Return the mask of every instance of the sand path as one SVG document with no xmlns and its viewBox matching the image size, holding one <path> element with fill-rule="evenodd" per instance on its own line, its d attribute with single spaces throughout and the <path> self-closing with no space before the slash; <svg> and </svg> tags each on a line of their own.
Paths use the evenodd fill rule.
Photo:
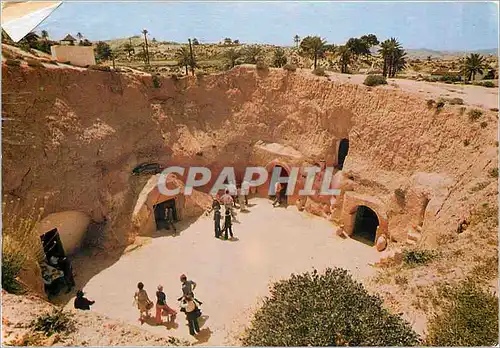
<svg viewBox="0 0 500 348">
<path fill-rule="evenodd" d="M 90 299 L 97 300 L 92 310 L 139 326 L 138 313 L 131 303 L 137 282 L 142 281 L 153 300 L 158 283 L 163 285 L 170 305 L 177 308 L 176 298 L 181 295 L 179 275 L 185 273 L 199 284 L 194 294 L 204 303 L 202 308 L 205 318 L 202 332 L 197 341 L 189 335 L 183 313 L 179 313 L 175 326 L 154 326 L 146 323 L 141 327 L 157 334 L 164 334 L 186 339 L 193 343 L 215 345 L 237 344 L 236 335 L 243 330 L 262 297 L 268 295 L 268 285 L 270 281 L 288 277 L 291 273 L 336 266 L 349 269 L 358 280 L 372 275 L 374 270 L 368 263 L 376 261 L 380 256 L 375 249 L 350 239 L 345 240 L 335 235 L 331 223 L 321 218 L 297 211 L 295 207 L 281 208 L 272 208 L 269 200 L 256 198 L 250 201 L 250 212 L 237 214 L 239 222 L 233 228 L 238 241 L 224 241 L 213 238 L 213 220 L 205 215 L 186 227 L 179 236 L 173 237 L 165 231 L 156 235 L 145 245 L 122 256 L 118 261 L 89 280 L 84 289 Z M 72 300 L 67 305 L 72 306 Z"/>
</svg>

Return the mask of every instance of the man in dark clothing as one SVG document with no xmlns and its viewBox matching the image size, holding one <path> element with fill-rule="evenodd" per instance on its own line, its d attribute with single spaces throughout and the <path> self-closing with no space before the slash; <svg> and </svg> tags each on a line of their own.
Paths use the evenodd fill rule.
<svg viewBox="0 0 500 348">
<path fill-rule="evenodd" d="M 180 280 L 182 284 L 181 289 L 182 287 L 183 296 L 178 299 L 178 301 L 184 300 L 187 296 L 191 296 L 194 300 L 196 302 L 201 306 L 202 302 L 195 298 L 194 293 L 195 292 L 193 292 L 197 285 L 194 281 L 190 280 L 188 280 L 186 275 L 182 274 L 180 277 Z"/>
<path fill-rule="evenodd" d="M 165 215 L 167 227 L 167 229 L 169 229 L 171 225 L 175 234 L 176 232 L 176 228 L 174 224 L 173 208 L 169 207 L 171 208 L 166 208 Z"/>
<path fill-rule="evenodd" d="M 226 209 L 225 212 L 224 232 L 224 239 L 227 240 L 228 238 L 228 230 L 231 238 L 234 238 L 232 230 L 231 214 L 229 209 Z"/>
<path fill-rule="evenodd" d="M 84 297 L 84 293 L 82 290 L 78 290 L 76 297 L 74 301 L 74 308 L 77 309 L 86 310 L 90 310 L 90 306 L 94 304 L 95 302 L 96 301 L 91 301 Z"/>
<path fill-rule="evenodd" d="M 221 234 L 220 224 L 221 218 L 220 208 L 215 208 L 214 215 L 214 222 L 215 234 L 215 238 L 219 238 Z"/>
</svg>

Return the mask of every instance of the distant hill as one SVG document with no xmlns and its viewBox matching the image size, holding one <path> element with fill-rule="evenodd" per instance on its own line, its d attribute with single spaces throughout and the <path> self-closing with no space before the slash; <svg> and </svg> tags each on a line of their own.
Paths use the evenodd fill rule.
<svg viewBox="0 0 500 348">
<path fill-rule="evenodd" d="M 494 48 L 490 49 L 486 49 L 466 51 L 447 51 L 443 50 L 443 51 L 420 48 L 422 49 L 406 49 L 407 53 L 410 58 L 426 59 L 429 56 L 436 58 L 442 59 L 451 58 L 456 58 L 457 56 L 461 56 L 472 53 L 478 53 L 484 55 L 498 55 L 498 49 Z"/>
</svg>

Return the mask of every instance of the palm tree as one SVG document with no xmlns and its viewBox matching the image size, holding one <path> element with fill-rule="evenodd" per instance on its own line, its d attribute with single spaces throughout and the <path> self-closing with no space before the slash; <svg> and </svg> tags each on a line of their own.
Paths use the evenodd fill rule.
<svg viewBox="0 0 500 348">
<path fill-rule="evenodd" d="M 241 56 L 242 55 L 240 50 L 235 50 L 234 48 L 230 48 L 232 49 L 226 50 L 223 54 L 224 58 L 229 61 L 229 64 L 232 69 L 235 65 L 236 65 L 237 61 Z"/>
<path fill-rule="evenodd" d="M 339 58 L 339 62 L 341 69 L 341 73 L 348 73 L 348 66 L 349 66 L 351 62 L 352 54 L 353 54 L 351 50 L 347 45 L 342 45 L 344 46 L 339 46 L 336 51 L 336 53 Z"/>
<path fill-rule="evenodd" d="M 191 68 L 192 76 L 196 75 L 195 74 L 195 69 L 197 66 L 194 54 L 193 55 L 193 51 L 191 39 L 188 39 L 189 47 L 189 64 Z"/>
<path fill-rule="evenodd" d="M 324 52 L 324 48 L 326 44 L 326 40 L 322 39 L 318 36 L 307 36 L 301 41 L 300 45 L 300 49 L 308 56 L 314 60 L 314 70 L 317 66 L 317 59 L 322 57 L 322 55 Z"/>
<path fill-rule="evenodd" d="M 299 48 L 300 38 L 298 34 L 297 33 L 294 37 L 294 42 L 296 45 L 297 49 Z"/>
<path fill-rule="evenodd" d="M 394 77 L 396 73 L 402 70 L 406 67 L 406 52 L 402 49 L 401 44 L 394 38 L 383 41 L 380 45 L 379 53 L 383 60 L 383 75 L 387 77 Z"/>
<path fill-rule="evenodd" d="M 277 48 L 274 53 L 273 61 L 273 65 L 276 67 L 283 67 L 287 62 L 287 58 L 285 54 L 285 51 L 281 48 Z"/>
<path fill-rule="evenodd" d="M 188 68 L 190 64 L 190 54 L 189 49 L 185 46 L 183 46 L 177 50 L 175 54 L 175 57 L 177 61 L 179 66 L 183 66 L 185 67 L 186 75 L 188 75 Z"/>
<path fill-rule="evenodd" d="M 82 36 L 81 32 L 78 32 L 76 35 L 79 40 L 81 41 L 83 38 L 83 34 Z"/>
<path fill-rule="evenodd" d="M 463 63 L 462 71 L 468 81 L 474 80 L 477 73 L 482 74 L 484 69 L 488 69 L 488 65 L 485 62 L 485 58 L 479 54 L 475 53 L 471 53 L 470 56 L 466 57 Z"/>
<path fill-rule="evenodd" d="M 41 37 L 46 41 L 49 37 L 48 31 L 46 30 L 42 30 L 41 33 Z"/>
<path fill-rule="evenodd" d="M 147 65 L 149 65 L 150 61 L 149 60 L 149 56 L 148 45 L 147 36 L 148 32 L 147 29 L 143 29 L 142 32 L 143 36 L 144 34 L 145 46 L 145 60 Z"/>
</svg>

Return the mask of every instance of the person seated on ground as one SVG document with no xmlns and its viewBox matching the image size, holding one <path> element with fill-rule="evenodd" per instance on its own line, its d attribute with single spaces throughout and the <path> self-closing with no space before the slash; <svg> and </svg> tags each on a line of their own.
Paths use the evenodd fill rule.
<svg viewBox="0 0 500 348">
<path fill-rule="evenodd" d="M 189 328 L 190 335 L 195 335 L 200 332 L 199 324 L 197 319 L 201 316 L 201 312 L 194 300 L 193 297 L 188 295 L 184 297 L 182 304 L 181 302 L 181 307 L 185 313 Z"/>
<path fill-rule="evenodd" d="M 82 290 L 78 290 L 74 302 L 74 307 L 75 309 L 86 310 L 90 310 L 90 306 L 94 304 L 96 302 L 94 301 L 88 300 L 88 299 L 84 297 L 84 293 Z"/>
<path fill-rule="evenodd" d="M 163 287 L 162 285 L 158 285 L 156 295 L 157 299 L 156 308 L 156 314 L 155 318 L 157 325 L 161 325 L 163 323 L 162 319 L 162 315 L 167 315 L 170 322 L 174 321 L 176 316 L 177 312 L 168 306 L 166 302 L 167 298 L 165 293 L 163 291 Z"/>
</svg>

